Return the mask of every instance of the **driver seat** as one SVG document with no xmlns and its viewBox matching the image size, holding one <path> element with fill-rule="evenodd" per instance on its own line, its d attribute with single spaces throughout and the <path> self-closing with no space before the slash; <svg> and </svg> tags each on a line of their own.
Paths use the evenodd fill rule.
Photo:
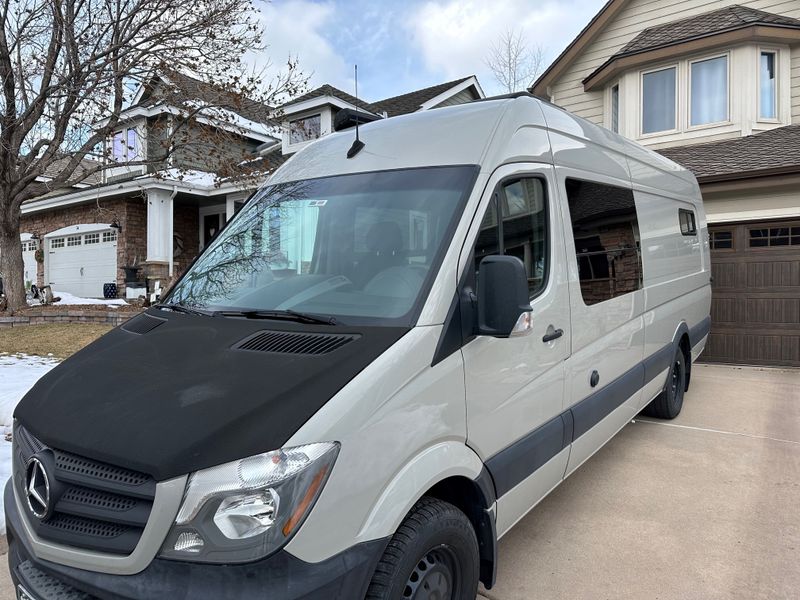
<svg viewBox="0 0 800 600">
<path fill-rule="evenodd" d="M 362 287 L 371 280 L 379 273 L 387 269 L 405 264 L 402 254 L 403 246 L 403 239 L 402 232 L 398 224 L 393 221 L 382 221 L 372 225 L 367 233 L 365 241 L 369 254 L 359 262 L 356 270 L 359 286 Z"/>
</svg>

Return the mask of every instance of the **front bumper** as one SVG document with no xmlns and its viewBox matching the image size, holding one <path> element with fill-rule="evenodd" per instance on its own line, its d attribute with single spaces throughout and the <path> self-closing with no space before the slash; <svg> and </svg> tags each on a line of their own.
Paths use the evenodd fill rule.
<svg viewBox="0 0 800 600">
<path fill-rule="evenodd" d="M 363 598 L 375 567 L 389 540 L 376 540 L 359 544 L 320 563 L 307 563 L 282 550 L 261 561 L 242 565 L 210 565 L 154 559 L 146 569 L 136 575 L 114 575 L 92 572 L 37 559 L 21 532 L 19 512 L 10 482 L 5 487 L 4 499 L 9 550 L 9 567 L 15 586 L 20 584 L 39 600 L 163 600 L 195 600 L 229 598 L 276 600 L 352 600 Z"/>
</svg>

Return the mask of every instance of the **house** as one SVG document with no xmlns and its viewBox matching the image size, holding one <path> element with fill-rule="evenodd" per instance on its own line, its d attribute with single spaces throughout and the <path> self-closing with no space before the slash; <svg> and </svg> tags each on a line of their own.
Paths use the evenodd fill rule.
<svg viewBox="0 0 800 600">
<path fill-rule="evenodd" d="M 130 298 L 165 285 L 185 270 L 208 242 L 239 209 L 268 174 L 306 144 L 333 131 L 337 117 L 359 118 L 361 122 L 459 103 L 485 97 L 476 77 L 469 77 L 376 102 L 366 102 L 326 84 L 277 109 L 237 98 L 226 104 L 220 90 L 185 75 L 172 73 L 155 77 L 139 88 L 130 106 L 124 112 L 118 129 L 108 141 L 108 168 L 85 179 L 81 184 L 23 203 L 21 230 L 26 282 L 52 286 L 54 290 L 84 297 L 102 297 L 106 283 L 116 283 L 119 294 Z M 160 161 L 163 141 L 181 119 L 178 105 L 187 101 L 224 106 L 226 119 L 209 116 L 182 134 L 187 142 Z M 254 165 L 254 175 L 245 182 L 234 181 L 217 172 L 209 154 L 225 151 L 230 163 Z M 225 143 L 192 143 L 194 137 L 206 136 L 225 127 Z M 133 166 L 125 163 L 144 160 L 149 164 Z M 84 168 L 91 169 L 98 164 L 87 160 Z M 283 126 L 276 126 L 275 119 L 283 119 Z"/>
<path fill-rule="evenodd" d="M 701 186 L 709 225 L 709 248 L 713 275 L 712 328 L 705 354 L 708 360 L 734 363 L 800 366 L 800 1 L 763 0 L 730 2 L 721 0 L 610 0 L 536 81 L 530 91 L 570 111 L 647 146 L 692 170 Z"/>
</svg>

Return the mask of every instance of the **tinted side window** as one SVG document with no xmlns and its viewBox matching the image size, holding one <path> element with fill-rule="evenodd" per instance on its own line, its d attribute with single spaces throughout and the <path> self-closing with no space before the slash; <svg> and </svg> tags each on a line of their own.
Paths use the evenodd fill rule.
<svg viewBox="0 0 800 600">
<path fill-rule="evenodd" d="M 632 190 L 581 180 L 567 179 L 566 187 L 577 258 L 582 296 L 585 304 L 592 305 L 642 288 L 642 270 L 638 222 Z"/>
<path fill-rule="evenodd" d="M 697 232 L 694 212 L 686 209 L 679 209 L 679 222 L 682 235 L 688 236 L 691 235 L 696 235 Z"/>
<path fill-rule="evenodd" d="M 528 278 L 529 294 L 532 299 L 543 289 L 546 281 L 549 242 L 548 237 L 546 192 L 542 180 L 535 178 L 525 178 L 504 182 L 496 192 L 483 219 L 474 252 L 476 273 L 482 260 L 486 255 L 503 254 L 517 257 L 523 262 Z M 502 215 L 502 219 L 497 218 L 498 212 Z"/>
</svg>

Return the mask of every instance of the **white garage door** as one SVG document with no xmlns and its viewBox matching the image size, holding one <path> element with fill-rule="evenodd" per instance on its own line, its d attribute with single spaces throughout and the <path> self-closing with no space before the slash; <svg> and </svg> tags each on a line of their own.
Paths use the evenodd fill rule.
<svg viewBox="0 0 800 600">
<path fill-rule="evenodd" d="M 47 266 L 47 281 L 55 292 L 66 292 L 76 296 L 90 298 L 103 298 L 103 284 L 116 282 L 117 270 L 117 236 L 116 231 L 109 229 L 102 231 L 83 231 L 79 230 L 63 235 L 55 235 L 51 234 L 47 236 L 48 259 Z"/>
</svg>

